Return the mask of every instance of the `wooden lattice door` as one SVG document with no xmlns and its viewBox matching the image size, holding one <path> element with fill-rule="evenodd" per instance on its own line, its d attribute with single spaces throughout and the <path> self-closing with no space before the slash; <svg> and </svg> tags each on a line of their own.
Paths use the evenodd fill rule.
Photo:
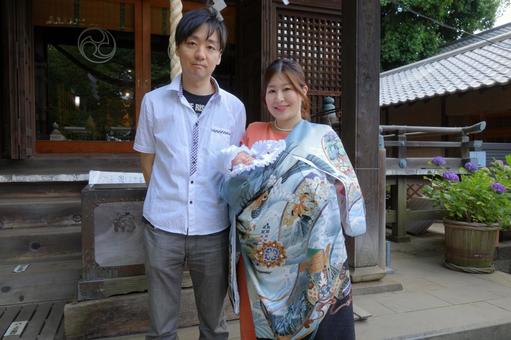
<svg viewBox="0 0 511 340">
<path fill-rule="evenodd" d="M 341 12 L 317 13 L 310 10 L 306 11 L 298 9 L 276 7 L 276 53 L 278 57 L 286 57 L 296 60 L 302 65 L 310 88 L 309 95 L 311 102 L 311 112 L 316 113 L 322 111 L 322 101 L 324 96 L 333 96 L 336 100 L 336 107 L 340 108 L 341 84 Z"/>
<path fill-rule="evenodd" d="M 304 69 L 310 89 L 309 94 L 311 101 L 311 113 L 322 111 L 322 101 L 325 96 L 332 96 L 335 100 L 336 109 L 340 110 L 341 92 L 341 78 L 342 24 L 341 19 L 342 13 L 340 0 L 296 0 L 286 7 L 281 0 L 240 0 L 238 10 L 238 21 L 240 25 L 237 32 L 238 50 L 238 70 L 241 96 L 246 106 L 249 121 L 270 119 L 269 113 L 264 109 L 261 100 L 261 91 L 263 71 L 271 61 L 278 57 L 286 57 L 294 59 L 301 63 Z"/>
</svg>

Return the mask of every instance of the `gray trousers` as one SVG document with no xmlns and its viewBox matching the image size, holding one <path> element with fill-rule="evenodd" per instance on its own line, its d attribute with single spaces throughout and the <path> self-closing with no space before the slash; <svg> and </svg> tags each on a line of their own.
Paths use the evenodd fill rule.
<svg viewBox="0 0 511 340">
<path fill-rule="evenodd" d="M 191 236 L 166 232 L 155 228 L 149 224 L 144 232 L 145 262 L 145 270 L 148 281 L 150 317 L 150 331 L 145 339 L 159 339 L 172 340 L 177 339 L 177 325 L 180 303 L 182 275 L 185 265 L 189 270 L 192 281 L 199 320 L 200 339 L 228 339 L 228 333 L 224 315 L 224 303 L 227 291 L 228 259 L 228 230 L 209 235 Z"/>
</svg>

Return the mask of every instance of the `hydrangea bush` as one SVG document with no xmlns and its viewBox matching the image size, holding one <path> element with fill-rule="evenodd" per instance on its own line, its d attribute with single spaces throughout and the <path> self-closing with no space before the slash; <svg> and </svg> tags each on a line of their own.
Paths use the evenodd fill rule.
<svg viewBox="0 0 511 340">
<path fill-rule="evenodd" d="M 444 168 L 446 162 L 443 157 L 437 156 L 430 162 L 439 168 L 426 178 L 430 183 L 423 188 L 424 195 L 432 199 L 435 205 L 445 210 L 448 219 L 467 222 L 475 222 L 488 225 L 498 225 L 503 228 L 511 228 L 511 155 L 507 155 L 505 163 L 501 161 L 494 161 L 490 166 L 479 168 L 471 162 L 466 163 L 457 173 Z"/>
</svg>

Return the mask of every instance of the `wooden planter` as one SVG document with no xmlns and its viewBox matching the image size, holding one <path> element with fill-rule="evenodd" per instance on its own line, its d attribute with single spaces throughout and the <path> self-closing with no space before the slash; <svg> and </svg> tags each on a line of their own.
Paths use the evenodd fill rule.
<svg viewBox="0 0 511 340">
<path fill-rule="evenodd" d="M 483 224 L 462 222 L 449 220 L 444 220 L 445 232 L 445 263 L 448 268 L 467 272 L 480 273 L 490 273 L 494 271 L 494 261 L 495 251 L 498 240 L 499 228 Z"/>
</svg>

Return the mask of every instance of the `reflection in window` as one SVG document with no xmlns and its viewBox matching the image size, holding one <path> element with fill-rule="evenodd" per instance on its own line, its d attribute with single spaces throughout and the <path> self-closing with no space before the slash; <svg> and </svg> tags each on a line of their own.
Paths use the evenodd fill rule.
<svg viewBox="0 0 511 340">
<path fill-rule="evenodd" d="M 36 66 L 36 92 L 37 136 L 38 140 L 83 140 L 124 141 L 133 139 L 135 106 L 134 89 L 135 74 L 134 67 L 134 40 L 131 7 L 117 3 L 112 4 L 96 1 L 80 1 L 82 8 L 74 8 L 67 14 L 59 7 L 59 15 L 36 14 L 38 9 L 34 9 L 35 56 Z M 43 1 L 50 4 L 60 1 Z M 101 21 L 101 27 L 94 24 Z M 38 7 L 38 1 L 33 6 Z"/>
</svg>

